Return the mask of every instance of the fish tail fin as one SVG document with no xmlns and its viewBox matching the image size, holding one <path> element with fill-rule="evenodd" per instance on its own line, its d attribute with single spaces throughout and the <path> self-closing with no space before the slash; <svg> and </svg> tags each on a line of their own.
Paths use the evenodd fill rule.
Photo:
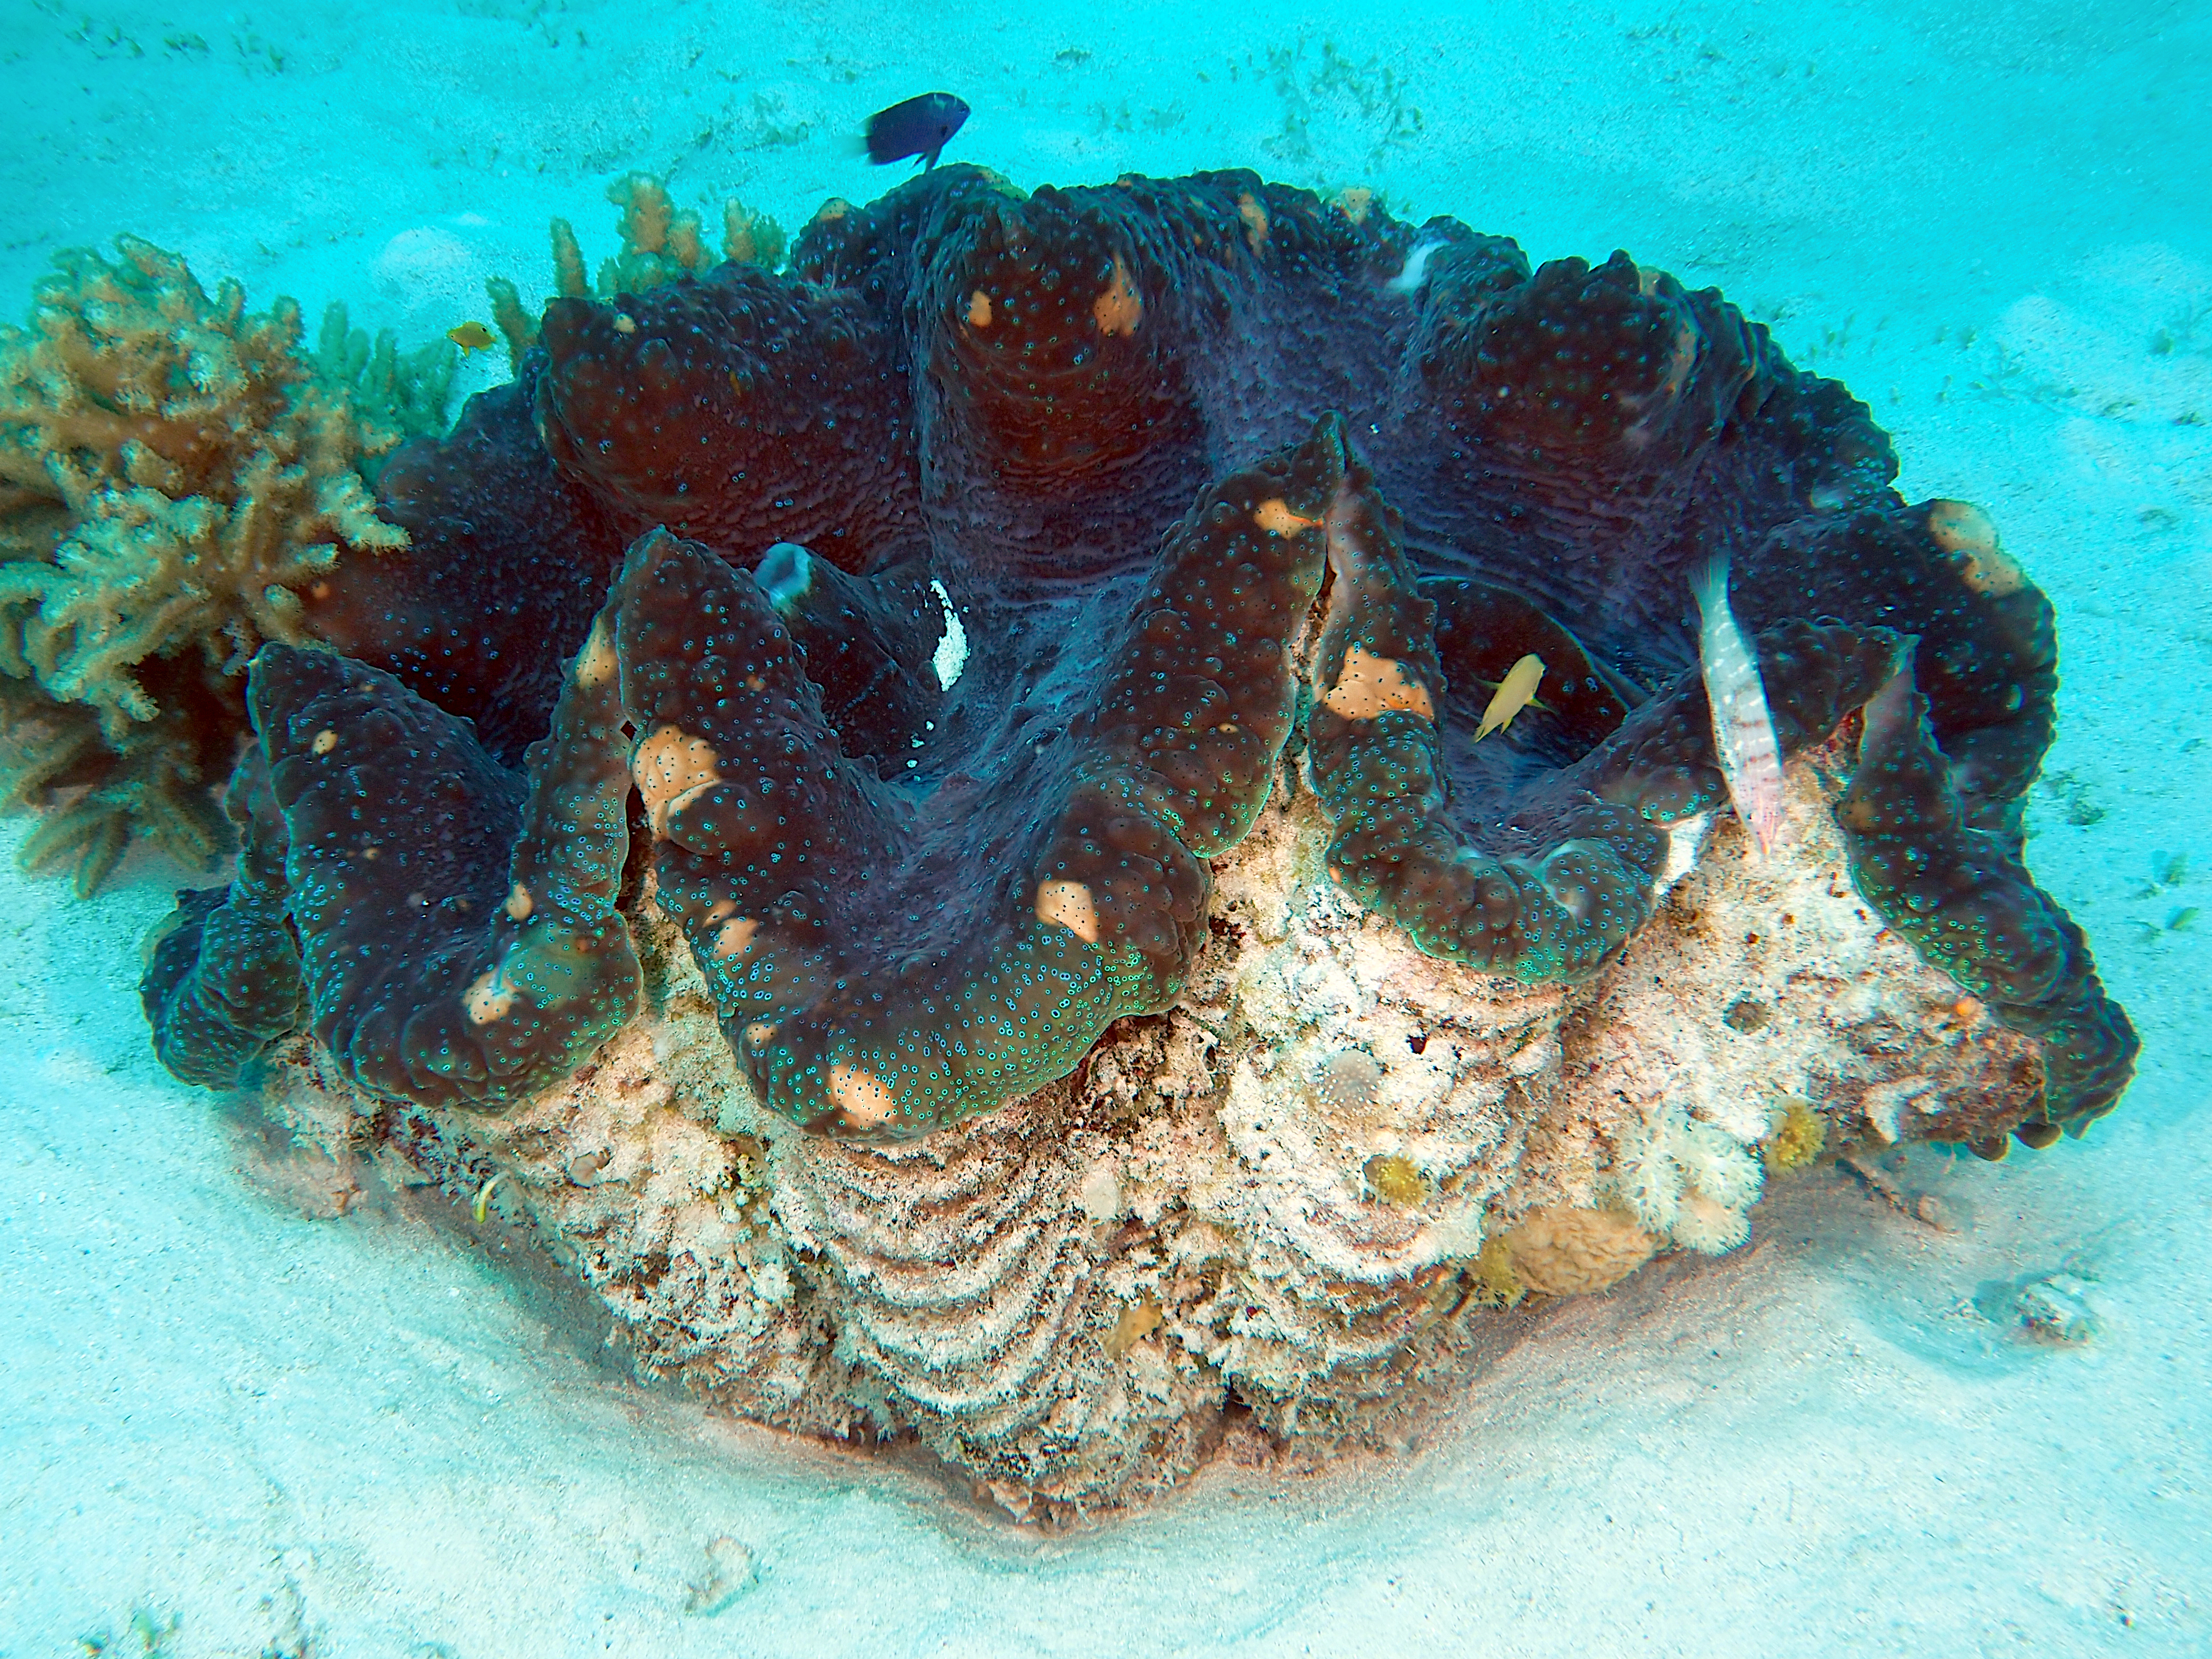
<svg viewBox="0 0 2212 1659">
<path fill-rule="evenodd" d="M 1783 800 L 1778 775 L 1773 788 L 1760 791 L 1749 816 L 1749 827 L 1762 858 L 1771 855 L 1781 839 L 1786 810 Z"/>
<path fill-rule="evenodd" d="M 1702 615 L 1710 616 L 1726 608 L 1728 598 L 1730 562 L 1729 553 L 1723 550 L 1692 569 L 1689 579 L 1691 587 Z"/>
</svg>

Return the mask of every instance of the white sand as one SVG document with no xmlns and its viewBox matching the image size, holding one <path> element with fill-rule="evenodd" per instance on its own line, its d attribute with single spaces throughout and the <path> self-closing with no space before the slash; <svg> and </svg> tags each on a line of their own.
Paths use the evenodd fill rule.
<svg viewBox="0 0 2212 1659">
<path fill-rule="evenodd" d="M 517 1265 L 498 1227 L 376 1198 L 342 1220 L 283 1151 L 154 1065 L 136 1001 L 137 942 L 179 877 L 144 864 L 92 904 L 9 873 L 0 908 L 0 1656 L 82 1653 L 78 1636 L 175 1619 L 164 1654 L 2199 1654 L 2212 1650 L 2212 1158 L 2206 1151 L 2211 928 L 2161 929 L 2212 878 L 2212 16 L 2203 5 L 1868 5 L 1815 20 L 1781 5 L 1394 10 L 1369 21 L 1313 7 L 1031 9 L 972 23 L 926 7 L 522 4 L 55 5 L 0 7 L 0 314 L 18 315 L 50 250 L 131 229 L 244 282 L 257 307 L 281 290 L 420 341 L 485 311 L 483 275 L 546 282 L 545 219 L 569 216 L 595 260 L 615 246 L 604 184 L 630 167 L 666 172 L 686 202 L 738 194 L 795 226 L 828 194 L 866 198 L 893 182 L 837 149 L 867 110 L 941 84 L 977 106 L 951 151 L 1032 184 L 1243 164 L 1295 184 L 1376 183 L 1401 213 L 1449 212 L 1547 257 L 1617 247 L 1729 295 L 1868 399 L 1899 441 L 1906 494 L 1977 500 L 2060 607 L 2066 689 L 2029 856 L 2090 933 L 2148 1043 L 2133 1094 L 2087 1141 L 1993 1166 L 1918 1156 L 1901 1177 L 1969 1222 L 1957 1237 L 1911 1224 L 1839 1176 L 1808 1179 L 1761 1207 L 1753 1246 L 1705 1270 L 1660 1269 L 1555 1318 L 1480 1382 L 1419 1455 L 1315 1480 L 1218 1468 L 1160 1513 L 1048 1539 L 987 1523 L 914 1474 L 777 1440 L 629 1382 L 582 1301 Z M 2005 1310 L 2014 1285 L 2062 1268 L 2087 1282 L 2099 1334 L 2079 1350 L 2023 1343 Z M 681 1611 L 712 1539 L 746 1545 L 759 1581 L 715 1618 Z M 2198 873 L 2149 894 L 2153 852 L 2190 852 Z"/>
</svg>

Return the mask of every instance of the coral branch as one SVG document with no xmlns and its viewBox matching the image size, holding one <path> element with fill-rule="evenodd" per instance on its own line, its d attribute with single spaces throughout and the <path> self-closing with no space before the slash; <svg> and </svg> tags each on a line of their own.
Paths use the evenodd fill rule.
<svg viewBox="0 0 2212 1659">
<path fill-rule="evenodd" d="M 245 726 L 238 680 L 264 641 L 304 641 L 299 601 L 342 562 L 405 545 L 405 532 L 377 518 L 363 472 L 410 434 L 439 427 L 453 351 L 442 343 L 403 358 L 387 334 L 371 342 L 332 307 L 313 353 L 302 353 L 300 309 L 289 300 L 251 315 L 235 283 L 209 297 L 179 257 L 125 236 L 112 263 L 88 249 L 64 252 L 39 288 L 30 330 L 0 330 L 0 475 L 13 487 L 0 511 L 0 666 L 19 755 L 6 780 L 9 798 L 58 811 L 24 853 L 34 869 L 75 859 L 80 890 L 95 887 L 136 835 L 197 863 L 220 844 L 206 797 Z M 82 715 L 97 718 L 99 751 L 88 747 Z"/>
</svg>

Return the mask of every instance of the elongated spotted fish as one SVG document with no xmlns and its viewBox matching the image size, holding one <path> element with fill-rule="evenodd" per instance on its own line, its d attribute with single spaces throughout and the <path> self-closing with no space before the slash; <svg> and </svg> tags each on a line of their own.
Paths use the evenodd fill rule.
<svg viewBox="0 0 2212 1659">
<path fill-rule="evenodd" d="M 1703 678 L 1708 696 L 1717 757 L 1735 811 L 1752 832 L 1763 855 L 1770 852 L 1779 836 L 1783 818 L 1783 783 L 1778 745 L 1755 656 L 1728 605 L 1729 561 L 1723 553 L 1692 576 L 1692 586 L 1701 615 L 1700 656 Z"/>
</svg>

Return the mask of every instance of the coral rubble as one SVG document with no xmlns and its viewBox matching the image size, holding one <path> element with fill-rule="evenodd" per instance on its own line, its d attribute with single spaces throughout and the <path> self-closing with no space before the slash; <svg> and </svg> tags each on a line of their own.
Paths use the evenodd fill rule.
<svg viewBox="0 0 2212 1659">
<path fill-rule="evenodd" d="M 159 1048 L 179 1075 L 222 1084 L 268 1055 L 285 1109 L 326 1140 L 381 1145 L 441 1181 L 509 1171 L 545 1234 L 627 1322 L 641 1356 L 762 1419 L 823 1434 L 911 1432 L 1018 1510 L 1055 1515 L 1133 1499 L 1186 1474 L 1238 1411 L 1296 1444 L 1401 1439 L 1431 1379 L 1482 1346 L 1499 1306 L 1603 1290 L 1660 1255 L 1741 1245 L 1767 1171 L 1808 1163 L 1826 1139 L 2043 1146 L 2112 1109 L 2136 1048 L 2075 929 L 2023 866 L 2020 802 L 2051 737 L 2057 651 L 2050 608 L 1971 507 L 1899 500 L 1887 441 L 1841 387 L 1796 370 L 1730 307 L 1628 260 L 1544 265 L 1444 219 L 1418 228 L 1233 173 L 1021 196 L 980 169 L 948 167 L 808 226 L 786 271 L 704 258 L 652 180 L 624 181 L 629 288 L 593 297 L 574 267 L 508 386 L 391 459 L 378 495 L 408 544 L 330 571 L 298 613 L 337 655 L 271 642 L 253 661 L 251 744 L 229 799 L 248 850 L 228 896 L 187 896 L 146 983 Z M 1784 845 L 1759 860 L 1728 827 L 1688 578 L 1722 553 L 1789 766 Z M 1531 655 L 1546 674 L 1509 725 L 1482 719 Z"/>
</svg>

